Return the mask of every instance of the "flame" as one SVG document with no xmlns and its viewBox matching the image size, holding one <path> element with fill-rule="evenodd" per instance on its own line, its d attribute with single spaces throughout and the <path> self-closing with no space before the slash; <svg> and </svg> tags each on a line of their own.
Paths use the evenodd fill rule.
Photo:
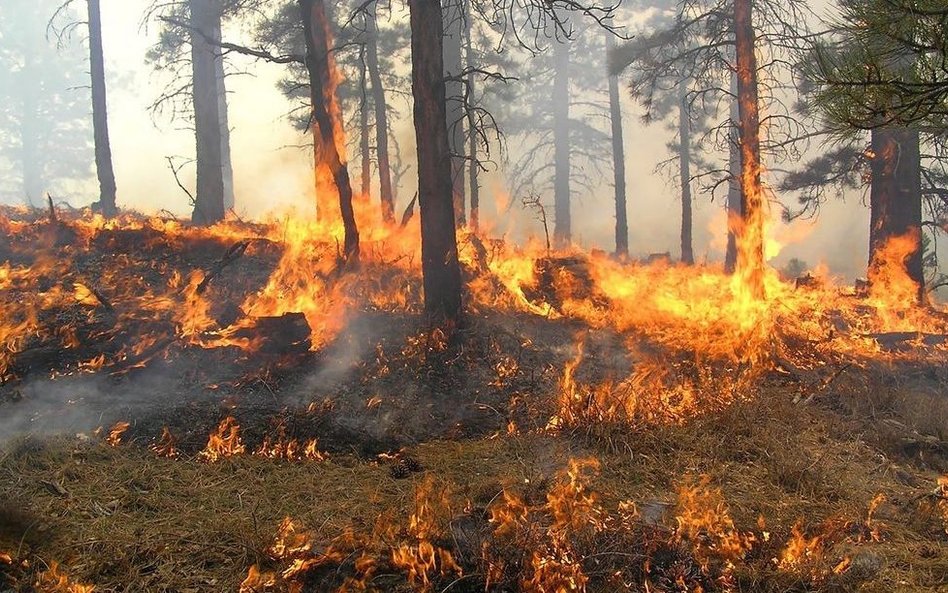
<svg viewBox="0 0 948 593">
<path fill-rule="evenodd" d="M 130 426 L 130 422 L 120 421 L 113 425 L 110 430 L 106 440 L 107 444 L 113 447 L 117 447 L 121 442 L 124 434 Z"/>
<path fill-rule="evenodd" d="M 233 417 L 227 417 L 221 422 L 216 431 L 210 434 L 206 447 L 198 454 L 198 458 L 208 462 L 216 462 L 222 459 L 242 454 L 246 451 L 239 435 L 239 426 Z"/>
<path fill-rule="evenodd" d="M 190 228 L 176 221 L 127 215 L 108 221 L 99 216 L 79 217 L 63 222 L 78 235 L 76 250 L 39 249 L 31 264 L 0 263 L 0 381 L 16 379 L 30 370 L 17 365 L 22 355 L 36 345 L 62 348 L 71 367 L 60 372 L 125 372 L 189 347 L 238 349 L 249 358 L 267 341 L 255 331 L 259 319 L 302 313 L 310 329 L 309 348 L 319 351 L 338 336 L 353 315 L 366 311 L 418 313 L 422 308 L 418 217 L 405 228 L 382 223 L 378 204 L 356 200 L 356 216 L 362 231 L 362 265 L 358 270 L 341 273 L 336 255 L 345 233 L 341 222 L 290 217 L 257 225 L 227 222 L 208 228 Z M 783 281 L 772 269 L 761 272 L 766 294 L 762 299 L 747 290 L 747 283 L 714 265 L 694 267 L 618 261 L 602 253 L 569 248 L 551 253 L 537 240 L 521 246 L 461 231 L 459 258 L 467 273 L 467 306 L 475 313 L 497 313 L 576 321 L 588 334 L 600 330 L 616 331 L 625 343 L 631 365 L 615 376 L 586 383 L 578 380 L 584 348 L 580 337 L 562 376 L 550 429 L 602 422 L 675 423 L 751 395 L 757 378 L 771 369 L 778 356 L 806 369 L 844 358 L 875 359 L 900 356 L 945 357 L 948 345 L 938 344 L 906 353 L 883 352 L 873 335 L 895 332 L 948 334 L 943 307 L 916 307 L 916 287 L 907 276 L 902 259 L 912 247 L 912 237 L 895 238 L 884 248 L 871 273 L 872 287 L 867 298 L 830 280 L 802 288 Z M 221 328 L 213 307 L 221 303 L 215 287 L 226 282 L 227 270 L 215 277 L 213 268 L 191 269 L 124 254 L 92 280 L 72 271 L 72 253 L 116 240 L 126 233 L 151 246 L 174 250 L 206 241 L 225 247 L 249 240 L 246 257 L 254 257 L 257 249 L 279 249 L 279 261 L 261 287 L 235 303 L 239 319 Z M 405 358 L 419 358 L 447 350 L 447 335 L 437 330 L 409 338 L 402 353 Z M 0 218 L 12 241 L 29 245 L 44 232 L 45 225 Z M 518 371 L 518 362 L 510 356 L 495 365 L 494 386 L 505 386 Z M 148 281 L 142 270 L 153 266 L 164 282 Z M 88 332 L 93 327 L 110 347 L 85 352 L 101 340 Z M 95 319 L 107 312 L 113 319 L 105 330 Z"/>
<path fill-rule="evenodd" d="M 61 571 L 58 563 L 54 561 L 49 564 L 49 569 L 40 573 L 34 585 L 35 590 L 39 593 L 93 593 L 96 586 L 73 583 L 67 575 Z"/>
<path fill-rule="evenodd" d="M 301 442 L 297 439 L 288 439 L 284 427 L 280 425 L 275 439 L 267 435 L 259 447 L 254 453 L 254 455 L 271 459 L 279 459 L 291 461 L 305 459 L 315 461 L 325 461 L 329 456 L 318 449 L 318 439 L 311 439 L 305 442 Z"/>
<path fill-rule="evenodd" d="M 754 541 L 754 535 L 738 531 L 729 513 L 728 507 L 720 490 L 710 486 L 710 477 L 704 475 L 696 482 L 686 482 L 679 487 L 676 521 L 678 526 L 676 536 L 681 540 L 691 542 L 695 549 L 696 557 L 705 568 L 713 557 L 732 563 L 742 559 L 749 550 Z"/>
<path fill-rule="evenodd" d="M 157 442 L 153 443 L 150 448 L 158 457 L 175 458 L 179 457 L 179 452 L 176 446 L 177 440 L 172 434 L 168 427 L 163 427 L 162 434 Z"/>
<path fill-rule="evenodd" d="M 809 538 L 804 534 L 800 522 L 796 522 L 792 529 L 791 537 L 781 555 L 777 563 L 782 570 L 793 570 L 798 569 L 807 564 L 816 562 L 823 558 L 823 538 L 819 535 Z"/>
</svg>

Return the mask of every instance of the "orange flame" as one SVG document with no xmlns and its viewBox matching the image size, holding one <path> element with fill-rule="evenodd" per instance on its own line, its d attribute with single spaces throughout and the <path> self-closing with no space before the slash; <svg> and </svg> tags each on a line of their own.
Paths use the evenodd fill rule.
<svg viewBox="0 0 948 593">
<path fill-rule="evenodd" d="M 216 462 L 222 459 L 242 454 L 246 450 L 239 436 L 239 426 L 233 417 L 227 417 L 221 422 L 216 431 L 211 433 L 206 447 L 198 454 L 198 458 L 208 462 Z"/>
<path fill-rule="evenodd" d="M 121 442 L 124 434 L 130 426 L 129 422 L 121 421 L 113 425 L 110 430 L 106 440 L 107 444 L 113 447 L 117 447 Z"/>
</svg>

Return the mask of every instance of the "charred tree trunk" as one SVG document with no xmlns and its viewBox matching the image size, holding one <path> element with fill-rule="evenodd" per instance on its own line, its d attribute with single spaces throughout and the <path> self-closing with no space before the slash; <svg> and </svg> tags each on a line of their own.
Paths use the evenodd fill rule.
<svg viewBox="0 0 948 593">
<path fill-rule="evenodd" d="M 571 240 L 570 186 L 571 165 L 570 160 L 570 136 L 569 113 L 570 102 L 569 85 L 569 46 L 566 40 L 554 40 L 554 70 L 553 108 L 554 142 L 554 238 L 558 246 L 568 245 Z"/>
<path fill-rule="evenodd" d="M 102 36 L 102 26 L 99 0 L 87 0 L 90 56 L 90 65 L 95 158 L 97 175 L 100 189 L 100 196 L 97 206 L 105 216 L 110 217 L 117 213 L 116 198 L 117 191 L 113 167 L 108 127 L 107 102 Z"/>
<path fill-rule="evenodd" d="M 736 74 L 732 74 L 730 84 L 731 93 L 734 98 L 730 103 L 729 130 L 728 190 L 725 207 L 727 232 L 727 244 L 725 260 L 725 270 L 729 275 L 735 271 L 737 260 L 737 234 L 742 216 L 741 197 L 741 181 L 740 174 L 741 170 L 740 137 L 738 124 L 737 81 Z"/>
<path fill-rule="evenodd" d="M 465 92 L 462 77 L 462 37 L 465 18 L 462 12 L 461 0 L 444 0 L 442 7 L 443 35 L 444 76 L 446 81 L 446 120 L 451 156 L 452 190 L 456 223 L 460 226 L 465 224 L 466 214 L 464 178 L 465 166 L 465 135 L 464 130 L 465 108 L 464 100 Z"/>
<path fill-rule="evenodd" d="M 764 249 L 763 224 L 764 208 L 761 171 L 759 109 L 755 42 L 755 35 L 752 22 L 752 0 L 734 0 L 734 24 L 737 59 L 737 93 L 739 118 L 741 160 L 741 199 L 742 219 L 738 236 L 737 265 L 736 271 L 740 275 L 751 295 L 756 298 L 764 298 Z"/>
<path fill-rule="evenodd" d="M 360 145 L 361 167 L 361 193 L 366 198 L 371 197 L 371 161 L 369 135 L 368 99 L 367 78 L 366 47 L 364 43 L 360 47 L 360 105 L 359 109 L 360 121 Z"/>
<path fill-rule="evenodd" d="M 690 108 L 687 95 L 687 80 L 682 80 L 679 87 L 679 156 L 682 210 L 681 225 L 681 262 L 690 265 L 694 264 L 693 243 L 693 232 L 691 182 L 691 145 Z"/>
<path fill-rule="evenodd" d="M 470 227 L 474 232 L 478 232 L 479 222 L 479 164 L 477 158 L 478 153 L 477 146 L 477 135 L 474 131 L 476 126 L 474 110 L 468 109 L 468 156 L 470 203 Z M 465 62 L 468 69 L 466 94 L 470 99 L 469 103 L 473 102 L 476 80 L 472 69 L 475 61 L 471 35 L 472 20 L 470 6 L 470 0 L 465 0 Z"/>
<path fill-rule="evenodd" d="M 612 150 L 614 173 L 615 207 L 616 219 L 615 237 L 616 253 L 620 255 L 627 255 L 629 237 L 627 215 L 624 147 L 622 118 L 618 80 L 618 76 L 609 76 L 608 83 L 610 106 L 610 115 L 612 135 Z M 606 36 L 607 52 L 611 53 L 615 45 L 613 34 L 607 31 Z"/>
<path fill-rule="evenodd" d="M 319 187 L 332 188 L 337 193 L 344 230 L 344 254 L 346 261 L 353 262 L 359 260 L 359 236 L 353 208 L 351 183 L 344 157 L 344 137 L 333 75 L 333 67 L 329 52 L 331 45 L 329 24 L 323 0 L 299 0 L 307 49 L 305 60 L 309 77 L 313 124 L 318 131 L 317 146 L 317 162 L 329 178 Z"/>
<path fill-rule="evenodd" d="M 225 211 L 234 208 L 236 204 L 235 196 L 234 175 L 232 160 L 229 121 L 224 62 L 223 54 L 216 52 L 215 64 L 218 88 L 218 105 L 220 121 L 221 154 L 222 166 L 222 180 L 224 191 L 224 203 Z M 221 14 L 219 10 L 215 12 L 215 21 L 212 36 L 218 46 L 222 41 Z"/>
<path fill-rule="evenodd" d="M 903 262 L 908 276 L 918 285 L 917 298 L 920 303 L 925 300 L 925 286 L 921 237 L 922 213 L 919 134 L 917 130 L 899 127 L 873 129 L 871 133 L 871 145 L 873 156 L 871 163 L 869 263 L 870 279 L 884 272 L 886 263 L 885 250 L 890 241 L 897 238 L 905 238 L 911 241 Z"/>
<path fill-rule="evenodd" d="M 197 188 L 192 220 L 195 224 L 204 225 L 213 224 L 224 219 L 224 190 L 222 172 L 222 149 L 218 83 L 216 62 L 218 50 L 205 37 L 202 32 L 213 31 L 215 22 L 219 19 L 220 9 L 217 0 L 189 0 L 192 30 L 190 37 L 192 58 L 192 85 L 196 142 L 197 174 Z"/>
<path fill-rule="evenodd" d="M 382 82 L 378 58 L 378 36 L 375 3 L 370 3 L 367 9 L 366 64 L 371 84 L 375 114 L 376 150 L 380 184 L 380 190 L 383 218 L 387 223 L 394 223 L 395 219 L 394 210 L 395 196 L 394 196 L 388 146 L 388 127 L 387 106 L 384 87 Z"/>
<path fill-rule="evenodd" d="M 451 156 L 448 138 L 443 57 L 443 24 L 440 0 L 409 0 L 411 35 L 413 113 L 417 147 L 418 188 L 421 222 L 422 244 L 422 264 L 426 311 L 433 319 L 458 322 L 461 315 L 461 281 L 458 261 L 454 206 L 452 197 Z"/>
</svg>

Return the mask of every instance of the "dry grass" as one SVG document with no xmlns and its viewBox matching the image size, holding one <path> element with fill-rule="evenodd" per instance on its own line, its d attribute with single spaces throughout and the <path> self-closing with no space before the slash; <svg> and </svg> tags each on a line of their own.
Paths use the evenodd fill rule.
<svg viewBox="0 0 948 593">
<path fill-rule="evenodd" d="M 531 435 L 418 445 L 412 453 L 467 506 L 474 519 L 484 521 L 484 510 L 505 488 L 539 500 L 570 457 L 597 457 L 602 470 L 593 484 L 606 508 L 613 508 L 621 500 L 674 502 L 676 488 L 689 476 L 706 475 L 722 491 L 738 529 L 758 530 L 758 517 L 763 517 L 772 542 L 756 554 L 776 556 L 797 521 L 808 536 L 823 533 L 840 524 L 861 525 L 871 501 L 880 492 L 887 498 L 875 515 L 882 524 L 882 542 L 853 544 L 834 537 L 825 561 L 833 563 L 845 556 L 882 559 L 860 591 L 944 591 L 948 569 L 948 539 L 938 517 L 923 504 L 938 474 L 916 460 L 897 459 L 878 444 L 891 436 L 892 424 L 883 423 L 877 406 L 875 418 L 858 415 L 852 401 L 834 400 L 834 408 L 795 405 L 775 392 L 679 427 L 664 427 L 613 438 L 613 447 L 603 447 L 595 440 L 569 436 Z M 0 548 L 15 558 L 31 558 L 34 569 L 59 560 L 78 581 L 95 583 L 98 591 L 236 591 L 250 564 L 266 563 L 266 550 L 282 517 L 293 516 L 327 541 L 349 527 L 368 532 L 381 513 L 390 513 L 392 521 L 403 523 L 412 505 L 413 483 L 420 479 L 393 481 L 384 465 L 346 457 L 323 463 L 297 463 L 242 457 L 215 464 L 156 458 L 144 448 L 61 439 L 19 441 L 0 455 Z M 760 557 L 737 570 L 737 589 L 747 591 L 794 591 L 815 587 L 811 580 L 775 569 L 770 557 Z M 822 590 L 853 590 L 857 584 L 840 579 L 820 583 Z M 904 410 L 915 395 L 903 394 L 900 409 Z M 926 422 L 937 422 L 929 414 L 920 416 Z"/>
</svg>

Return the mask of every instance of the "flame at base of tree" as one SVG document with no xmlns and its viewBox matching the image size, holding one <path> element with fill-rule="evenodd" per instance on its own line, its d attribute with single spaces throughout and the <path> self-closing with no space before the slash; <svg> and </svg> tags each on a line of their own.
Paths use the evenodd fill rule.
<svg viewBox="0 0 948 593">
<path fill-rule="evenodd" d="M 0 218 L 0 231 L 30 257 L 0 264 L 0 377 L 14 379 L 22 372 L 17 362 L 37 343 L 87 355 L 57 372 L 100 372 L 145 365 L 185 347 L 234 349 L 249 358 L 267 346 L 265 337 L 253 332 L 259 320 L 302 314 L 309 337 L 304 347 L 319 351 L 345 328 L 349 320 L 365 311 L 420 313 L 423 306 L 417 219 L 404 228 L 382 224 L 378 205 L 356 200 L 355 216 L 364 230 L 362 267 L 342 273 L 335 255 L 345 232 L 343 224 L 294 218 L 261 225 L 224 223 L 207 228 L 189 228 L 173 221 L 127 217 L 107 221 L 98 216 L 56 222 L 17 220 L 16 210 Z M 874 336 L 895 332 L 947 335 L 948 327 L 940 306 L 917 307 L 916 286 L 904 270 L 904 255 L 917 245 L 917 236 L 891 238 L 870 272 L 873 287 L 867 296 L 824 275 L 800 287 L 765 268 L 761 274 L 766 297 L 756 299 L 740 276 L 729 276 L 718 266 L 683 266 L 619 262 L 604 254 L 576 249 L 550 253 L 538 241 L 519 246 L 462 231 L 458 263 L 465 271 L 468 309 L 477 313 L 528 315 L 545 319 L 574 319 L 592 330 L 616 332 L 624 343 L 633 364 L 626 378 L 598 388 L 575 381 L 562 408 L 561 422 L 585 414 L 598 419 L 656 416 L 683 417 L 708 405 L 699 392 L 735 393 L 779 359 L 810 367 L 843 357 L 870 358 L 901 355 L 884 351 Z M 151 245 L 174 251 L 192 243 L 246 244 L 245 259 L 276 250 L 279 259 L 260 288 L 243 296 L 236 319 L 224 323 L 216 309 L 215 272 L 158 264 L 164 283 L 146 280 L 142 273 L 152 265 L 146 257 L 118 253 L 96 279 L 87 276 L 73 263 L 126 235 L 147 237 Z M 947 349 L 942 341 L 914 354 L 944 356 Z M 105 331 L 95 321 L 103 310 L 115 318 Z M 56 247 L 52 232 L 69 235 L 69 248 Z"/>
</svg>

